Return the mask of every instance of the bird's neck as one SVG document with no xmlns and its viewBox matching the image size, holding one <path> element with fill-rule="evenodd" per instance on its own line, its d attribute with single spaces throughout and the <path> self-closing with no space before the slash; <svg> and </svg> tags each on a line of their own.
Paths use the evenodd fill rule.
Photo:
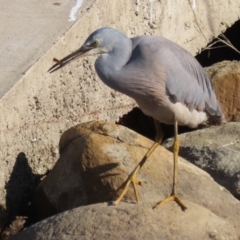
<svg viewBox="0 0 240 240">
<path fill-rule="evenodd" d="M 105 53 L 98 57 L 98 58 L 95 63 L 95 68 L 98 75 L 103 82 L 111 88 L 113 89 L 121 92 L 121 71 L 125 66 L 129 60 L 131 56 L 132 50 L 132 42 L 130 39 L 126 38 L 123 43 L 122 41 L 116 44 L 113 49 L 109 53 Z"/>
</svg>

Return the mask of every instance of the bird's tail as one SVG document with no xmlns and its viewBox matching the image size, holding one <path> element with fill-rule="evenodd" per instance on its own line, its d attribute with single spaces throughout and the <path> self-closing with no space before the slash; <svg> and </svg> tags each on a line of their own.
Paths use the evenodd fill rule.
<svg viewBox="0 0 240 240">
<path fill-rule="evenodd" d="M 218 103 L 218 105 L 216 110 L 211 108 L 207 103 L 205 106 L 205 107 L 207 111 L 208 115 L 209 113 L 208 124 L 211 125 L 220 125 L 226 123 L 226 120 L 223 112 L 222 109 Z"/>
</svg>

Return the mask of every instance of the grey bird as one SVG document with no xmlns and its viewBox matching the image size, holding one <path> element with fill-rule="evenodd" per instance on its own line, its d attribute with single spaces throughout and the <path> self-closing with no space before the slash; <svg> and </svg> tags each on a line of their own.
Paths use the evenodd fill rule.
<svg viewBox="0 0 240 240">
<path fill-rule="evenodd" d="M 135 192 L 136 200 L 139 201 L 138 191 L 136 185 L 141 183 L 137 179 L 137 174 L 151 154 L 162 141 L 163 135 L 161 128 L 161 123 L 170 124 L 174 124 L 173 163 L 173 185 L 171 195 L 156 205 L 156 207 L 160 207 L 170 201 L 174 201 L 184 210 L 187 208 L 178 197 L 176 189 L 177 181 L 178 157 L 179 148 L 178 131 L 178 125 L 184 125 L 194 128 L 201 124 L 221 124 L 224 120 L 224 116 L 215 95 L 211 81 L 204 70 L 195 58 L 187 51 L 175 43 L 163 37 L 157 36 L 141 36 L 129 38 L 119 31 L 109 27 L 105 27 L 95 31 L 90 35 L 79 49 L 60 60 L 54 59 L 57 63 L 51 67 L 48 71 L 53 72 L 61 68 L 73 60 L 81 56 L 92 55 L 99 55 L 95 62 L 95 69 L 100 79 L 108 86 L 113 89 L 129 96 L 134 99 L 144 114 L 151 116 L 154 120 L 157 132 L 155 142 L 127 179 L 116 191 L 123 190 L 119 197 L 114 203 L 117 204 L 122 200 L 128 189 L 130 184 L 132 184 Z"/>
</svg>

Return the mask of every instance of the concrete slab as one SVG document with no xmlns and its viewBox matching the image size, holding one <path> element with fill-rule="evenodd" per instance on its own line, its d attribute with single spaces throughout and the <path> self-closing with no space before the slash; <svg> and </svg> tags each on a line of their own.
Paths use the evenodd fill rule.
<svg viewBox="0 0 240 240">
<path fill-rule="evenodd" d="M 41 1 L 35 0 L 20 0 L 10 1 L 0 0 L 0 57 L 1 55 L 0 62 L 0 98 L 7 92 L 42 55 L 73 25 L 75 21 L 69 21 L 71 18 L 71 11 L 78 2 L 78 7 L 84 1 L 80 0 L 45 0 Z M 81 13 L 79 8 L 76 15 L 76 20 L 78 19 Z"/>
</svg>

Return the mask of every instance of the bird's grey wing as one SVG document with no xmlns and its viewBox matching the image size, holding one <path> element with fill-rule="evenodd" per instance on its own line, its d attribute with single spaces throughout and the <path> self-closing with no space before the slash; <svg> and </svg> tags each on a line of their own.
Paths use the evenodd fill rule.
<svg viewBox="0 0 240 240">
<path fill-rule="evenodd" d="M 205 110 L 212 116 L 222 117 L 222 113 L 214 92 L 212 84 L 210 79 L 205 71 L 195 58 L 187 51 L 176 44 L 166 39 L 166 47 L 163 51 L 164 59 L 163 59 L 166 70 L 167 78 L 166 89 L 172 101 L 178 101 L 183 103 L 187 105 L 191 109 Z"/>
<path fill-rule="evenodd" d="M 214 117 L 210 121 L 219 122 L 224 118 L 213 89 L 211 81 L 204 70 L 195 58 L 187 51 L 178 45 L 162 37 L 146 36 L 132 38 L 132 56 L 128 63 L 132 68 L 125 68 L 131 71 L 133 76 L 130 82 L 131 84 L 135 83 L 135 92 L 137 88 L 141 88 L 139 92 L 147 94 L 151 93 L 151 96 L 161 97 L 163 100 L 164 94 L 162 89 L 164 86 L 165 93 L 172 102 L 180 102 L 186 105 L 191 110 L 196 109 L 202 111 L 206 111 L 209 115 Z M 137 83 L 137 79 L 142 79 L 141 84 Z M 134 68 L 136 72 L 132 72 Z"/>
</svg>

